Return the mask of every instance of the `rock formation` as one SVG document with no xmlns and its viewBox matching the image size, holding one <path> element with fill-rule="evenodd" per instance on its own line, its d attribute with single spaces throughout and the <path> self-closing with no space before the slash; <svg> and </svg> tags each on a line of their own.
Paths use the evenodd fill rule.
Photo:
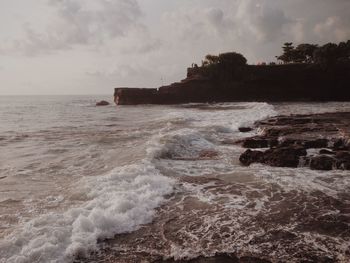
<svg viewBox="0 0 350 263">
<path fill-rule="evenodd" d="M 171 104 L 197 102 L 219 102 L 242 101 L 350 101 L 350 73 L 350 63 L 343 63 L 327 68 L 322 67 L 316 64 L 256 65 L 246 65 L 242 66 L 237 69 L 218 68 L 212 72 L 201 67 L 188 69 L 187 78 L 180 82 L 154 89 L 124 88 L 116 88 L 114 93 L 115 103 L 119 105 L 148 104 Z"/>
<path fill-rule="evenodd" d="M 308 166 L 312 169 L 317 170 L 330 170 L 335 169 L 350 170 L 350 113 L 342 112 L 332 113 L 308 115 L 282 116 L 275 117 L 257 123 L 258 127 L 263 130 L 263 134 L 258 136 L 247 138 L 237 142 L 241 144 L 244 148 L 250 148 L 240 155 L 240 162 L 244 165 L 249 165 L 253 163 L 260 163 L 272 166 L 283 167 L 289 167 Z M 308 154 L 307 149 L 321 149 L 316 153 Z M 250 150 L 258 148 L 269 148 L 262 150 Z"/>
<path fill-rule="evenodd" d="M 103 100 L 98 102 L 97 101 L 96 106 L 108 106 L 110 103 L 107 101 Z"/>
</svg>

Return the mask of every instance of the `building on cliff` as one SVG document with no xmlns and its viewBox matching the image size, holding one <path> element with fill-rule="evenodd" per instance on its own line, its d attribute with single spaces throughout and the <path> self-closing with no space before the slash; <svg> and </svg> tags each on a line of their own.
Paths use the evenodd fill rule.
<svg viewBox="0 0 350 263">
<path fill-rule="evenodd" d="M 137 88 L 116 88 L 114 93 L 115 103 L 119 105 L 152 104 L 176 104 L 180 103 L 250 101 L 344 101 L 350 101 L 350 58 L 330 65 L 325 65 L 313 63 L 304 63 L 261 65 L 247 65 L 244 56 L 232 52 L 215 56 L 209 55 L 201 67 L 195 66 L 187 69 L 187 78 L 179 82 L 153 89 Z"/>
</svg>

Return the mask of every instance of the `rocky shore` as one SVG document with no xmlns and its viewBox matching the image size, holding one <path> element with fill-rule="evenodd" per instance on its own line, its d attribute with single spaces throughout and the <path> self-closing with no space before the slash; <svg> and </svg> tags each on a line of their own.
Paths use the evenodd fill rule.
<svg viewBox="0 0 350 263">
<path fill-rule="evenodd" d="M 335 169 L 350 170 L 350 112 L 340 112 L 338 113 L 332 113 L 308 115 L 280 116 L 268 119 L 257 123 L 257 127 L 260 131 L 260 135 L 239 141 L 244 148 L 249 148 L 240 157 L 240 162 L 244 165 L 249 165 L 253 163 L 260 163 L 277 167 L 309 167 L 315 170 L 330 170 Z M 255 150 L 261 148 L 264 150 Z"/>
<path fill-rule="evenodd" d="M 350 147 L 349 143 L 350 119 L 350 112 L 305 115 L 279 116 L 259 121 L 255 127 L 240 127 L 240 132 L 252 132 L 257 128 L 260 135 L 237 141 L 223 141 L 222 144 L 239 144 L 248 149 L 238 157 L 243 166 L 258 163 L 264 164 L 247 169 L 238 170 L 228 174 L 199 176 L 201 177 L 183 176 L 178 178 L 177 192 L 169 198 L 167 203 L 158 209 L 156 218 L 150 223 L 131 233 L 118 235 L 113 239 L 101 242 L 99 252 L 86 259 L 77 259 L 77 262 L 116 262 L 131 263 L 135 262 L 170 263 L 261 263 L 284 262 L 350 262 L 350 224 L 349 209 L 350 197 L 347 186 L 339 187 L 339 182 L 347 182 L 349 166 Z M 197 160 L 165 154 L 162 158 L 185 162 L 197 161 L 202 162 L 209 159 L 216 160 L 221 155 L 207 151 L 200 154 Z M 296 167 L 301 167 L 303 176 L 297 173 Z M 258 172 L 267 169 L 261 177 Z M 293 184 L 285 186 L 289 179 Z M 316 171 L 331 169 L 335 171 Z"/>
</svg>

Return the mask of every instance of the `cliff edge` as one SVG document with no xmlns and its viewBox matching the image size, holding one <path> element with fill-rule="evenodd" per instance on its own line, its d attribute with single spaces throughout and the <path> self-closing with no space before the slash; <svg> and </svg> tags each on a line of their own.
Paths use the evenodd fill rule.
<svg viewBox="0 0 350 263">
<path fill-rule="evenodd" d="M 220 102 L 245 101 L 265 101 L 269 102 L 296 101 L 350 101 L 350 41 L 347 41 L 349 48 L 344 54 L 334 58 L 328 54 L 316 55 L 321 52 L 316 52 L 315 62 L 310 60 L 309 56 L 305 56 L 305 61 L 297 60 L 290 63 L 280 64 L 247 65 L 246 60 L 242 55 L 234 52 L 224 53 L 217 56 L 208 55 L 200 67 L 195 64 L 187 70 L 187 76 L 183 81 L 152 89 L 128 88 L 115 88 L 114 100 L 117 105 L 152 104 L 164 104 Z"/>
</svg>

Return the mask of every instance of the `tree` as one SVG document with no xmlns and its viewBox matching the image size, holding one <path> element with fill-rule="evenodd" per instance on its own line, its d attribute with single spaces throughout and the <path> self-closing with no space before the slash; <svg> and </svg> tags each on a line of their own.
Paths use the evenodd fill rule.
<svg viewBox="0 0 350 263">
<path fill-rule="evenodd" d="M 219 54 L 218 60 L 219 58 L 219 64 L 232 67 L 239 67 L 243 66 L 247 64 L 247 60 L 246 59 L 242 54 L 234 52 L 228 52 L 230 53 L 225 53 Z"/>
<path fill-rule="evenodd" d="M 297 62 L 308 63 L 312 63 L 313 61 L 313 55 L 315 51 L 318 47 L 318 45 L 310 44 L 300 44 L 296 47 L 295 51 L 296 53 L 294 58 L 295 60 L 295 57 L 299 58 L 300 61 Z"/>
<path fill-rule="evenodd" d="M 293 43 L 291 42 L 286 42 L 282 48 L 283 49 L 283 53 L 282 55 L 277 57 L 277 59 L 283 61 L 285 63 L 289 63 L 293 61 L 293 56 L 295 56 L 295 54 L 293 54 L 294 48 Z"/>
<path fill-rule="evenodd" d="M 348 42 L 343 42 L 339 43 L 338 48 L 338 53 L 340 54 L 338 54 L 342 60 L 349 60 L 350 58 L 350 40 L 346 41 Z"/>
<path fill-rule="evenodd" d="M 207 54 L 209 55 L 206 55 L 205 59 L 202 63 L 203 66 L 205 66 L 217 64 L 219 63 L 219 56 L 213 55 Z"/>
<path fill-rule="evenodd" d="M 316 49 L 314 53 L 313 58 L 314 62 L 319 64 L 326 65 L 331 65 L 335 63 L 339 58 L 339 52 L 338 45 L 333 43 L 328 43 L 323 46 Z"/>
</svg>

